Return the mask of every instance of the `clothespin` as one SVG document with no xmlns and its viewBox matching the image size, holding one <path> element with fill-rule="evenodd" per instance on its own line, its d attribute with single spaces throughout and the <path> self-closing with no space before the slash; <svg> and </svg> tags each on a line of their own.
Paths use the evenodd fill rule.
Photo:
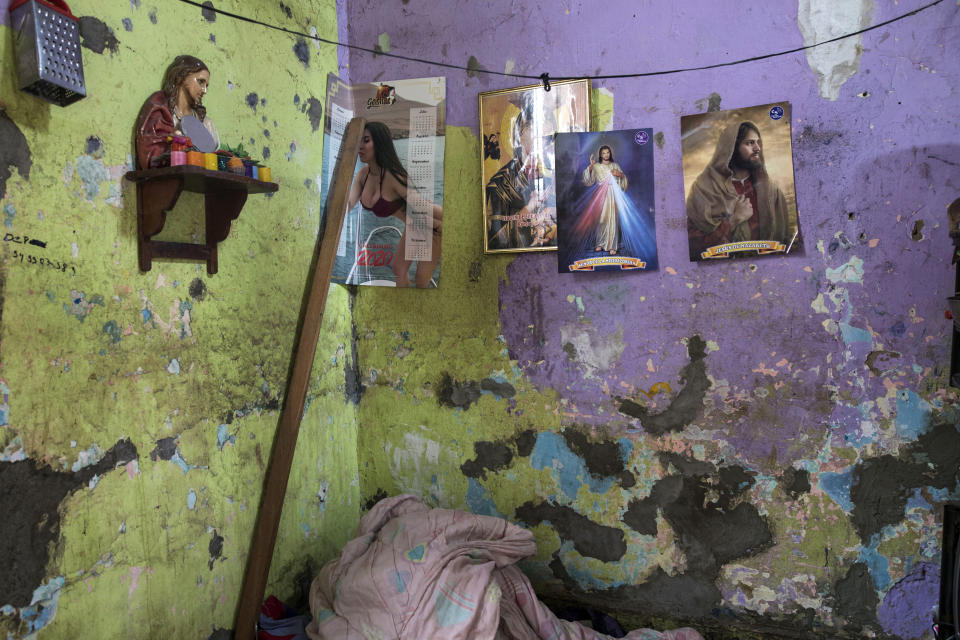
<svg viewBox="0 0 960 640">
<path fill-rule="evenodd" d="M 549 73 L 544 73 L 539 76 L 543 83 L 543 89 L 547 92 L 551 91 L 551 86 L 549 80 Z"/>
</svg>

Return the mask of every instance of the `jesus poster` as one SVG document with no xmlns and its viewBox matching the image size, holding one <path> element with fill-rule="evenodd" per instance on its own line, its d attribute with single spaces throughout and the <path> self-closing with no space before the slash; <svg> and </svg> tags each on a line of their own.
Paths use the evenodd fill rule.
<svg viewBox="0 0 960 640">
<path fill-rule="evenodd" d="M 558 269 L 559 273 L 607 271 L 648 271 L 657 269 L 658 262 L 654 216 L 653 141 L 651 128 L 585 133 L 561 133 L 556 135 L 555 150 L 557 171 Z"/>
</svg>

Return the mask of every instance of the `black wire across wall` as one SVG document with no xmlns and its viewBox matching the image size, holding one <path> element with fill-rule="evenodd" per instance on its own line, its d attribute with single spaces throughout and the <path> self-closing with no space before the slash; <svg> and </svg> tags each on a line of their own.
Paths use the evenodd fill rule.
<svg viewBox="0 0 960 640">
<path fill-rule="evenodd" d="M 783 56 L 815 48 L 856 36 L 887 26 L 918 14 L 939 4 L 944 0 L 937 0 L 895 17 L 861 29 L 813 44 L 736 60 L 693 67 L 686 67 L 663 70 L 601 75 L 572 75 L 552 76 L 547 72 L 535 75 L 503 72 L 489 70 L 478 67 L 467 67 L 446 62 L 403 55 L 340 42 L 261 21 L 214 7 L 212 2 L 201 3 L 194 0 L 179 0 L 182 2 L 207 11 L 266 28 L 336 46 L 381 56 L 434 66 L 465 71 L 475 74 L 480 73 L 531 80 L 542 80 L 545 88 L 549 90 L 549 81 L 581 79 L 601 80 L 610 79 L 638 78 L 674 74 L 733 66 Z"/>
</svg>

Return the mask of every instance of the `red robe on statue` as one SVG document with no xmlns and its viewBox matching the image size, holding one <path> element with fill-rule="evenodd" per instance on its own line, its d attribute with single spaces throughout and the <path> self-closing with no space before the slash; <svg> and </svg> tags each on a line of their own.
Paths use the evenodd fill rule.
<svg viewBox="0 0 960 640">
<path fill-rule="evenodd" d="M 162 91 L 157 91 L 148 98 L 143 105 L 138 116 L 135 130 L 136 162 L 137 171 L 164 165 L 159 157 L 170 149 L 165 138 L 174 135 L 174 121 L 173 116 L 168 106 L 166 97 Z"/>
</svg>

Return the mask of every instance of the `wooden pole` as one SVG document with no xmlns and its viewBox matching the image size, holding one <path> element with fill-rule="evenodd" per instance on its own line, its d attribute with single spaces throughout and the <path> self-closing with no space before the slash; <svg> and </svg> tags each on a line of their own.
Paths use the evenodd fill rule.
<svg viewBox="0 0 960 640">
<path fill-rule="evenodd" d="M 313 363 L 346 207 L 360 139 L 365 125 L 363 118 L 353 118 L 346 129 L 332 182 L 326 214 L 327 218 L 309 291 L 302 313 L 302 326 L 297 341 L 293 365 L 264 483 L 256 525 L 235 620 L 234 640 L 256 640 L 257 623 L 269 573 L 286 490 L 304 408 Z"/>
</svg>

